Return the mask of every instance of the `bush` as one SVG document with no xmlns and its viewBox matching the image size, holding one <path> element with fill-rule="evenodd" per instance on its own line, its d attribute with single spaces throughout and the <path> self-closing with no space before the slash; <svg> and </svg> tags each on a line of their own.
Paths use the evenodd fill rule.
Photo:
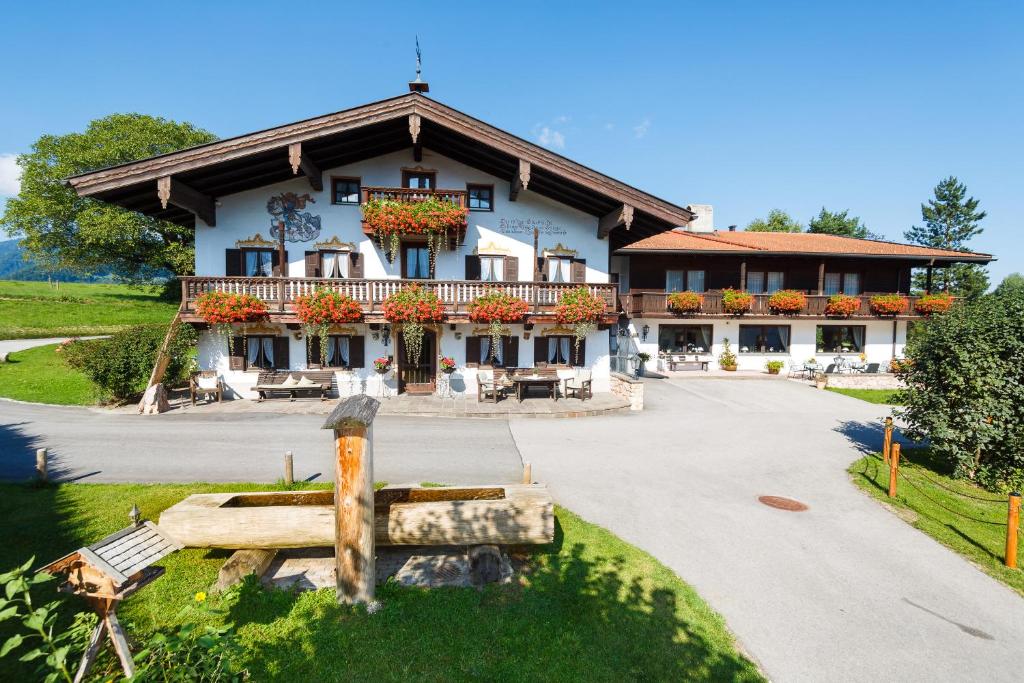
<svg viewBox="0 0 1024 683">
<path fill-rule="evenodd" d="M 770 360 L 766 362 L 765 367 L 769 374 L 778 374 L 783 369 L 785 365 L 784 361 L 778 360 Z"/>
<path fill-rule="evenodd" d="M 995 490 L 1024 486 L 1024 363 L 1024 293 L 1004 295 L 986 295 L 974 302 L 953 307 L 948 313 L 925 320 L 906 347 L 906 361 L 897 365 L 897 374 L 907 385 L 900 398 L 905 407 L 901 414 L 909 424 L 908 435 L 916 439 L 929 439 L 933 453 L 948 463 L 956 476 L 969 479 Z"/>
<path fill-rule="evenodd" d="M 99 387 L 104 394 L 116 400 L 124 400 L 134 397 L 145 390 L 159 350 L 168 331 L 165 325 L 141 325 L 127 328 L 106 339 L 79 340 L 61 346 L 61 353 L 67 365 L 82 372 Z M 171 360 L 161 381 L 174 382 L 186 379 L 194 364 L 194 348 L 197 338 L 194 328 L 189 324 L 177 323 L 170 349 Z"/>
</svg>

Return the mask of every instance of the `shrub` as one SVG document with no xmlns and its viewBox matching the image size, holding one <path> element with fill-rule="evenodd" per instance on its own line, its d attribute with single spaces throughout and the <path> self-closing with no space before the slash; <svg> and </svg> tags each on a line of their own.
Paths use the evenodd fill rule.
<svg viewBox="0 0 1024 683">
<path fill-rule="evenodd" d="M 752 294 L 730 288 L 723 291 L 722 296 L 724 312 L 728 314 L 740 315 L 747 312 L 752 308 L 753 298 Z"/>
<path fill-rule="evenodd" d="M 914 308 L 917 313 L 927 316 L 937 313 L 946 313 L 950 308 L 954 300 L 952 296 L 947 293 L 921 295 L 915 302 Z"/>
<path fill-rule="evenodd" d="M 766 362 L 766 368 L 769 374 L 777 374 L 781 371 L 785 364 L 784 361 L 778 360 L 770 360 Z"/>
<path fill-rule="evenodd" d="M 75 341 L 60 347 L 62 356 L 68 365 L 82 372 L 99 387 L 106 396 L 121 401 L 132 398 L 145 390 L 157 356 L 168 330 L 164 325 L 141 325 L 124 329 L 105 339 Z M 198 337 L 192 325 L 176 322 L 169 350 L 170 362 L 164 375 L 159 381 L 172 383 L 186 379 L 194 367 L 194 348 Z"/>
<path fill-rule="evenodd" d="M 873 314 L 881 316 L 893 316 L 901 314 L 907 310 L 908 302 L 904 296 L 896 294 L 873 295 L 870 300 L 870 309 Z"/>
<path fill-rule="evenodd" d="M 703 303 L 703 296 L 695 292 L 685 291 L 671 293 L 667 298 L 668 308 L 674 312 L 683 314 L 688 313 L 695 313 L 700 311 Z"/>
<path fill-rule="evenodd" d="M 768 300 L 768 308 L 772 313 L 781 314 L 795 314 L 801 312 L 806 306 L 807 301 L 805 295 L 801 292 L 794 290 L 781 290 L 772 294 Z"/>
<path fill-rule="evenodd" d="M 734 352 L 732 352 L 729 340 L 726 337 L 723 341 L 723 348 L 718 360 L 720 368 L 727 370 L 735 370 L 737 366 L 737 358 Z"/>
<path fill-rule="evenodd" d="M 848 317 L 860 311 L 861 301 L 859 297 L 842 294 L 835 294 L 828 299 L 824 310 L 826 316 Z"/>
</svg>

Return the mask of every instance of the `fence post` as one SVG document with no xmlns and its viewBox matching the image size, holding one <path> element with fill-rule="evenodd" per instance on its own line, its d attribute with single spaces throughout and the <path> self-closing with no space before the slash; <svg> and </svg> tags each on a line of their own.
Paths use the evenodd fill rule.
<svg viewBox="0 0 1024 683">
<path fill-rule="evenodd" d="M 885 420 L 885 424 L 883 446 L 882 451 L 883 455 L 883 459 L 886 464 L 889 464 L 890 458 L 890 451 L 892 444 L 893 421 L 891 417 L 887 417 Z"/>
<path fill-rule="evenodd" d="M 1013 569 L 1017 567 L 1017 561 L 1019 514 L 1021 503 L 1021 494 L 1017 492 L 1013 492 L 1009 493 L 1008 506 L 1007 531 L 1004 563 L 1006 567 Z"/>
<path fill-rule="evenodd" d="M 287 486 L 292 486 L 294 482 L 293 465 L 293 452 L 288 450 L 285 454 L 284 463 L 284 484 Z"/>
<path fill-rule="evenodd" d="M 891 446 L 890 469 L 888 496 L 893 499 L 897 493 L 897 482 L 900 453 L 901 447 L 899 443 L 893 443 Z"/>
<path fill-rule="evenodd" d="M 322 428 L 333 430 L 335 443 L 335 471 L 334 482 L 336 591 L 339 604 L 348 605 L 362 603 L 369 606 L 374 602 L 375 587 L 374 489 L 373 482 L 372 423 L 380 403 L 369 396 L 358 395 L 341 401 L 327 419 Z"/>
<path fill-rule="evenodd" d="M 530 462 L 524 462 L 523 466 L 522 483 L 525 484 L 532 484 L 532 466 Z"/>
<path fill-rule="evenodd" d="M 42 483 L 48 483 L 48 462 L 47 449 L 43 448 L 36 451 L 36 472 L 38 481 Z"/>
</svg>

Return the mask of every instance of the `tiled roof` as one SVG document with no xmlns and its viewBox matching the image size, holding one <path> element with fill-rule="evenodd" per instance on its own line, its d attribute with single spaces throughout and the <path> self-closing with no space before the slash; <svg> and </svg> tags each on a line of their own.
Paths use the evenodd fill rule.
<svg viewBox="0 0 1024 683">
<path fill-rule="evenodd" d="M 676 230 L 657 234 L 620 249 L 617 253 L 646 252 L 679 252 L 783 254 L 832 255 L 878 257 L 901 257 L 926 260 L 933 259 L 947 261 L 967 260 L 972 261 L 989 261 L 994 258 L 989 254 L 932 248 L 877 240 L 868 240 L 814 233 L 752 232 L 729 232 L 695 233 Z"/>
</svg>

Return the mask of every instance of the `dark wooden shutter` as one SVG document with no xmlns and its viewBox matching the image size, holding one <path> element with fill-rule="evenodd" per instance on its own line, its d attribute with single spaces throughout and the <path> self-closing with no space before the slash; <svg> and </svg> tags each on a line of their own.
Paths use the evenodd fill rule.
<svg viewBox="0 0 1024 683">
<path fill-rule="evenodd" d="M 546 258 L 538 257 L 537 261 L 538 275 L 535 281 L 547 281 L 549 272 L 549 260 Z"/>
<path fill-rule="evenodd" d="M 519 336 L 505 336 L 503 339 L 503 359 L 505 367 L 512 368 L 518 367 L 519 363 L 518 355 L 519 353 Z"/>
<path fill-rule="evenodd" d="M 274 368 L 285 370 L 290 369 L 289 347 L 290 343 L 289 336 L 273 337 L 274 357 Z"/>
<path fill-rule="evenodd" d="M 576 352 L 575 339 L 574 337 L 570 339 L 570 356 L 571 364 L 575 366 L 586 366 L 586 339 L 580 341 L 578 355 Z"/>
<path fill-rule="evenodd" d="M 506 281 L 519 281 L 519 272 L 518 257 L 506 256 L 503 260 L 503 279 Z"/>
<path fill-rule="evenodd" d="M 366 364 L 365 359 L 365 337 L 361 335 L 359 336 L 353 336 L 350 338 L 349 355 L 349 363 L 351 368 L 364 368 Z"/>
<path fill-rule="evenodd" d="M 244 341 L 242 337 L 233 337 L 229 349 L 229 370 L 245 370 L 245 356 Z"/>
<path fill-rule="evenodd" d="M 225 249 L 225 276 L 239 276 L 243 275 L 243 257 L 242 250 L 238 249 Z"/>
<path fill-rule="evenodd" d="M 321 268 L 320 253 L 317 251 L 305 251 L 305 277 L 321 277 Z"/>
<path fill-rule="evenodd" d="M 465 280 L 481 280 L 481 261 L 478 255 L 469 254 L 465 256 Z"/>
<path fill-rule="evenodd" d="M 540 336 L 535 336 L 534 341 L 534 367 L 544 367 L 548 365 L 548 338 Z"/>
<path fill-rule="evenodd" d="M 576 283 L 582 283 L 586 281 L 586 263 L 585 259 L 573 259 L 571 263 L 571 282 Z"/>
<path fill-rule="evenodd" d="M 364 278 L 364 259 L 362 254 L 358 252 L 354 252 L 350 254 L 350 259 L 349 278 L 360 279 Z"/>
<path fill-rule="evenodd" d="M 481 350 L 480 336 L 467 336 L 466 341 L 466 367 L 478 367 Z"/>
<path fill-rule="evenodd" d="M 280 253 L 277 249 L 272 252 L 272 272 L 274 276 L 281 276 L 280 259 Z M 288 251 L 284 252 L 285 263 L 288 264 Z M 286 271 L 285 275 L 287 275 Z"/>
<path fill-rule="evenodd" d="M 312 369 L 318 369 L 322 366 L 320 354 L 320 337 L 317 335 L 306 337 L 307 368 Z M 275 355 L 276 358 L 276 350 Z"/>
</svg>

